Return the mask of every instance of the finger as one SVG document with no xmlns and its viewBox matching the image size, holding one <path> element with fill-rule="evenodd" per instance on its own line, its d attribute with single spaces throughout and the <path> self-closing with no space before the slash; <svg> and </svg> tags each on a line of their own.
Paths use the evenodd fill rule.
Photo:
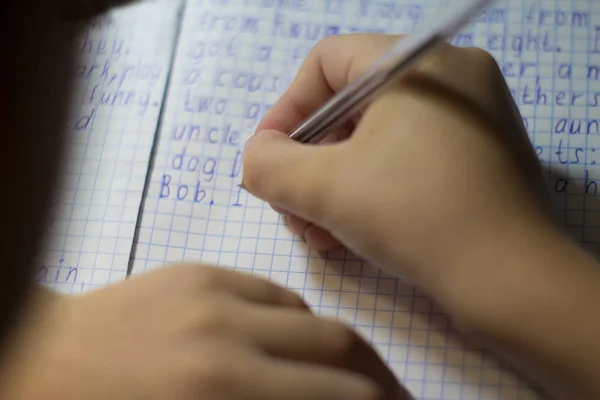
<svg viewBox="0 0 600 400">
<path fill-rule="evenodd" d="M 271 207 L 274 211 L 278 213 L 278 214 L 285 215 L 287 214 L 287 211 L 284 209 L 283 208 L 271 205 Z"/>
<path fill-rule="evenodd" d="M 307 362 L 341 366 L 346 362 L 347 353 L 354 351 L 358 341 L 357 335 L 345 325 L 335 321 L 315 317 L 314 315 L 298 311 L 263 308 L 230 300 L 225 307 L 235 314 L 237 318 L 230 318 L 220 326 L 222 331 L 218 334 L 222 337 L 229 335 L 250 343 L 265 353 L 275 357 Z"/>
<path fill-rule="evenodd" d="M 457 97 L 471 107 L 477 107 L 497 124 L 504 124 L 506 120 L 504 111 L 502 111 L 502 118 L 497 118 L 498 110 L 506 110 L 506 101 L 512 101 L 510 93 L 502 74 L 493 56 L 483 50 L 476 48 L 462 48 L 446 45 L 427 55 L 407 77 L 402 82 L 416 82 L 424 87 L 435 87 L 439 91 L 443 91 L 452 96 Z M 400 88 L 402 83 L 398 83 Z M 482 90 L 483 86 L 487 90 Z"/>
<path fill-rule="evenodd" d="M 315 317 L 311 314 L 286 310 L 268 309 L 240 303 L 230 302 L 226 307 L 231 308 L 231 315 L 236 314 L 236 318 L 227 319 L 225 332 L 218 332 L 221 338 L 228 334 L 250 343 L 262 351 L 277 358 L 330 366 L 360 374 L 370 378 L 389 392 L 397 389 L 397 380 L 373 348 L 354 331 L 347 326 L 337 321 Z"/>
<path fill-rule="evenodd" d="M 316 399 L 321 400 L 382 400 L 386 398 L 383 390 L 372 381 L 360 375 L 318 365 L 294 363 L 281 360 L 271 361 L 260 368 L 255 368 L 246 376 L 242 386 L 247 389 L 245 398 L 255 400 L 279 400 L 283 399 L 294 400 Z"/>
<path fill-rule="evenodd" d="M 214 340 L 209 338 L 202 341 L 200 351 L 189 351 L 183 355 L 184 372 L 190 365 L 192 370 L 190 388 L 198 388 L 199 398 L 209 398 L 251 400 L 304 400 L 308 399 L 321 400 L 388 400 L 409 400 L 397 394 L 404 393 L 400 388 L 388 392 L 374 381 L 362 375 L 333 367 L 274 358 L 262 355 L 243 343 L 235 342 L 221 338 Z"/>
<path fill-rule="evenodd" d="M 194 265 L 181 265 L 170 268 L 160 269 L 154 272 L 158 274 L 163 273 L 174 273 L 178 275 L 177 279 L 192 285 L 198 290 L 228 293 L 246 301 L 267 305 L 279 306 L 298 307 L 309 310 L 308 306 L 298 294 L 264 279 L 241 272 L 228 269 Z M 158 279 L 164 279 L 162 276 Z"/>
<path fill-rule="evenodd" d="M 296 234 L 304 238 L 306 230 L 313 224 L 303 219 L 292 214 L 286 214 L 286 218 L 289 228 Z"/>
<path fill-rule="evenodd" d="M 366 34 L 348 34 L 329 37 L 319 42 L 308 55 L 288 89 L 269 110 L 257 127 L 257 132 L 265 129 L 288 132 L 330 98 L 335 93 L 344 87 L 367 68 L 396 42 L 400 36 L 394 35 Z"/>
<path fill-rule="evenodd" d="M 195 383 L 200 390 L 201 397 L 253 400 L 304 400 L 308 399 L 323 400 L 408 400 L 412 399 L 404 388 L 396 380 L 394 386 L 385 386 L 363 374 L 324 365 L 265 356 L 246 344 L 220 338 L 214 340 L 207 337 L 201 343 L 200 351 L 187 351 L 183 356 L 185 364 L 189 364 L 194 372 L 190 383 Z"/>
<path fill-rule="evenodd" d="M 288 214 L 286 217 L 290 229 L 296 234 L 304 239 L 309 245 L 311 247 L 318 251 L 328 251 L 340 246 L 342 244 L 330 233 L 324 229 L 292 214 Z"/>
<path fill-rule="evenodd" d="M 258 134 L 250 139 L 244 152 L 244 161 L 242 185 L 252 194 L 276 207 L 284 208 L 310 221 L 320 221 L 324 223 L 323 218 L 331 214 L 325 194 L 332 187 L 329 172 L 331 165 L 335 166 L 334 153 L 340 148 L 328 146 L 303 146 L 288 139 L 284 133 L 276 134 L 271 131 L 287 132 L 363 71 L 395 42 L 400 36 L 385 35 L 355 34 L 331 37 L 319 42 L 303 64 L 290 87 L 269 111 L 257 128 Z M 347 127 L 341 130 L 340 139 L 347 137 L 350 131 Z"/>
<path fill-rule="evenodd" d="M 410 80 L 431 93 L 436 91 L 441 92 L 457 107 L 462 104 L 462 109 L 468 108 L 492 128 L 484 131 L 493 132 L 502 132 L 494 138 L 506 145 L 515 155 L 517 160 L 522 160 L 527 163 L 521 166 L 524 173 L 531 174 L 531 182 L 543 182 L 543 175 L 535 151 L 521 117 L 520 113 L 499 67 L 495 59 L 487 52 L 478 48 L 458 48 L 450 46 L 444 46 L 439 51 L 431 53 L 417 69 Z M 506 118 L 506 110 L 512 110 L 512 118 Z M 545 193 L 544 185 L 539 185 L 537 189 L 541 193 Z"/>
<path fill-rule="evenodd" d="M 341 246 L 341 242 L 337 239 L 330 233 L 326 230 L 318 226 L 311 224 L 306 230 L 304 236 L 305 240 L 309 246 L 317 251 L 321 252 L 330 251 L 337 248 Z"/>
<path fill-rule="evenodd" d="M 243 165 L 243 186 L 252 194 L 276 207 L 280 207 L 307 220 L 312 221 L 326 219 L 331 212 L 328 197 L 334 187 L 332 170 L 336 164 L 336 159 L 343 150 L 343 145 L 305 146 L 291 139 L 284 133 L 276 131 L 262 131 L 250 138 L 245 147 Z"/>
</svg>

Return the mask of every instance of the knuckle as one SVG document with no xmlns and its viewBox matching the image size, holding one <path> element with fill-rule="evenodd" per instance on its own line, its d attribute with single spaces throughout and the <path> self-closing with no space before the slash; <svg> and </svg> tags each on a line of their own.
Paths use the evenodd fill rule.
<svg viewBox="0 0 600 400">
<path fill-rule="evenodd" d="M 175 264 L 171 265 L 167 268 L 163 268 L 156 271 L 157 272 L 177 279 L 186 284 L 189 283 L 193 283 L 197 287 L 199 282 L 201 287 L 212 287 L 209 285 L 214 285 L 216 281 L 216 275 L 218 272 L 216 268 L 204 265 L 184 263 L 180 264 Z"/>
<path fill-rule="evenodd" d="M 443 75 L 448 74 L 448 69 L 458 72 L 467 70 L 472 71 L 471 69 L 465 69 L 464 66 L 466 65 L 475 67 L 475 70 L 488 74 L 497 74 L 500 70 L 497 61 L 489 52 L 481 48 L 472 46 L 468 47 L 459 47 L 448 43 L 444 43 L 435 51 L 430 54 L 426 57 L 427 62 L 424 69 L 433 72 L 434 75 Z M 462 75 L 460 72 L 458 75 Z"/>
<path fill-rule="evenodd" d="M 315 57 L 320 57 L 321 54 L 326 54 L 339 43 L 340 40 L 347 40 L 352 39 L 345 35 L 336 35 L 332 36 L 327 36 L 319 40 L 309 53 L 307 59 L 309 58 L 311 59 Z"/>
<path fill-rule="evenodd" d="M 296 308 L 305 309 L 309 309 L 308 305 L 298 293 L 265 279 L 260 278 L 262 284 L 260 289 L 265 296 L 267 298 L 275 304 L 279 304 Z"/>
<path fill-rule="evenodd" d="M 494 63 L 495 65 L 495 60 L 491 54 L 487 51 L 479 47 L 471 46 L 462 48 L 462 52 L 467 53 L 472 60 L 477 62 L 486 63 Z"/>
<path fill-rule="evenodd" d="M 475 47 L 470 47 L 462 49 L 467 55 L 472 63 L 480 68 L 484 71 L 494 74 L 500 73 L 500 69 L 496 59 L 494 58 L 492 54 L 485 50 L 481 48 Z"/>
<path fill-rule="evenodd" d="M 451 44 L 445 42 L 438 45 L 436 49 L 425 56 L 422 62 L 417 64 L 417 70 L 422 71 L 432 71 L 436 73 L 441 73 L 449 63 L 452 64 L 456 60 L 461 58 L 461 52 L 465 49 L 459 48 Z"/>
<path fill-rule="evenodd" d="M 221 272 L 218 268 L 210 267 L 200 267 L 192 267 L 195 275 L 193 277 L 196 284 L 195 286 L 205 290 L 208 289 L 214 289 L 218 288 L 221 281 Z"/>
<path fill-rule="evenodd" d="M 272 293 L 272 297 L 277 304 L 281 304 L 295 308 L 302 309 L 310 312 L 310 308 L 306 301 L 304 300 L 302 296 L 295 292 L 286 288 L 282 287 L 275 287 Z"/>
<path fill-rule="evenodd" d="M 305 308 L 310 311 L 310 308 L 306 301 L 304 300 L 302 296 L 295 292 L 290 290 L 285 290 L 284 292 L 284 296 L 286 296 L 286 300 L 289 299 L 289 303 L 294 306 L 301 308 Z"/>
</svg>

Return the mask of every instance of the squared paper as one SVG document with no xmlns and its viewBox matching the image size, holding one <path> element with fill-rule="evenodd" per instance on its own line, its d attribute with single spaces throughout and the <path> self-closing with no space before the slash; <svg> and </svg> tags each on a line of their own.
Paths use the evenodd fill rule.
<svg viewBox="0 0 600 400">
<path fill-rule="evenodd" d="M 534 389 L 486 350 L 465 341 L 453 328 L 447 316 L 410 284 L 371 267 L 341 251 L 322 256 L 309 249 L 303 241 L 293 235 L 270 207 L 239 189 L 243 145 L 267 110 L 282 95 L 312 47 L 327 35 L 355 32 L 407 33 L 445 1 L 332 0 L 188 0 L 185 8 L 160 124 L 155 135 L 156 152 L 141 215 L 135 227 L 141 193 L 137 185 L 144 181 L 154 131 L 148 126 L 157 124 L 155 115 L 143 120 L 149 129 L 143 131 L 133 123 L 133 138 L 120 137 L 132 150 L 121 159 L 130 163 L 139 150 L 139 173 L 115 177 L 109 165 L 106 179 L 65 184 L 63 206 L 59 208 L 49 265 L 56 267 L 61 259 L 88 273 L 86 280 L 92 284 L 122 279 L 134 234 L 133 274 L 141 274 L 168 263 L 185 261 L 217 265 L 265 277 L 303 295 L 318 314 L 338 318 L 356 328 L 372 344 L 418 400 L 450 399 L 517 400 L 541 399 Z M 496 58 L 521 111 L 565 224 L 578 241 L 594 251 L 600 242 L 600 204 L 598 197 L 600 130 L 600 2 L 584 0 L 505 0 L 496 2 L 475 24 L 453 38 L 454 45 L 482 47 Z M 72 140 L 81 157 L 72 156 L 74 176 L 97 173 L 100 155 L 117 151 L 91 136 L 83 143 Z M 152 59 L 167 66 L 171 56 L 165 45 Z M 123 199 L 119 192 L 134 185 L 133 197 Z M 167 16 L 163 23 L 171 27 L 171 13 L 156 12 L 155 17 Z M 148 22 L 139 29 L 158 30 Z M 124 121 L 110 118 L 119 130 Z M 163 37 L 172 38 L 175 23 Z M 76 197 L 84 208 L 70 205 Z M 63 287 L 76 291 L 76 285 L 68 283 Z"/>
<path fill-rule="evenodd" d="M 269 207 L 239 189 L 242 146 L 264 114 L 288 86 L 312 46 L 326 35 L 354 32 L 406 33 L 444 2 L 370 1 L 298 1 L 231 0 L 227 1 L 189 1 L 185 13 L 156 153 L 156 161 L 140 224 L 139 248 L 134 257 L 133 274 L 139 274 L 171 262 L 189 261 L 217 265 L 266 277 L 302 294 L 318 314 L 339 318 L 359 330 L 376 348 L 417 399 L 541 399 L 535 391 L 487 351 L 464 342 L 450 324 L 448 318 L 410 284 L 384 274 L 340 252 L 323 258 L 290 232 Z M 600 176 L 595 154 L 600 142 L 598 134 L 600 76 L 593 67 L 600 64 L 600 7 L 596 1 L 530 1 L 498 1 L 477 23 L 452 39 L 457 46 L 479 46 L 489 51 L 498 61 L 524 117 L 563 216 L 571 234 L 591 248 L 598 244 L 600 228 L 595 182 Z M 176 157 L 186 151 L 183 163 Z M 562 79 L 570 68 L 571 79 Z M 566 178 L 568 191 L 561 193 Z"/>
<path fill-rule="evenodd" d="M 76 58 L 71 72 L 74 82 L 72 97 L 73 105 L 68 122 L 66 163 L 53 208 L 46 253 L 36 271 L 36 280 L 60 292 L 77 293 L 125 279 L 126 275 L 153 142 L 162 105 L 178 23 L 179 1 L 155 0 L 113 10 L 90 21 L 75 41 Z"/>
</svg>

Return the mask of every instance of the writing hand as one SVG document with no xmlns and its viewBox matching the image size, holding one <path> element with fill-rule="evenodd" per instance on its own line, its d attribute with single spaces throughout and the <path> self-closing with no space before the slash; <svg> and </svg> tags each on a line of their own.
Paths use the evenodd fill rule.
<svg viewBox="0 0 600 400">
<path fill-rule="evenodd" d="M 328 250 L 342 244 L 372 263 L 412 279 L 426 290 L 438 287 L 458 272 L 458 262 L 480 245 L 518 238 L 520 231 L 549 226 L 547 199 L 538 162 L 502 76 L 491 56 L 478 49 L 460 49 L 448 46 L 427 58 L 418 70 L 372 103 L 354 126 L 341 133 L 347 140 L 316 146 L 298 144 L 284 134 L 375 61 L 399 37 L 378 35 L 349 35 L 329 38 L 319 43 L 308 57 L 289 89 L 269 111 L 248 143 L 244 158 L 244 184 L 248 190 L 286 215 L 292 229 L 318 250 Z"/>
<path fill-rule="evenodd" d="M 372 102 L 354 124 L 334 134 L 343 140 L 319 145 L 303 145 L 289 139 L 285 134 L 366 68 L 397 40 L 398 36 L 364 35 L 333 36 L 319 43 L 306 60 L 292 84 L 262 120 L 246 147 L 243 167 L 245 188 L 287 216 L 291 228 L 317 250 L 328 250 L 341 244 L 377 266 L 405 276 L 439 301 L 462 331 L 484 341 L 557 399 L 596 398 L 600 393 L 596 368 L 588 368 L 600 355 L 600 346 L 593 343 L 600 333 L 600 320 L 593 304 L 600 304 L 600 276 L 598 264 L 562 232 L 553 219 L 541 169 L 506 83 L 493 58 L 482 50 L 447 46 L 427 57 L 411 75 Z"/>
</svg>

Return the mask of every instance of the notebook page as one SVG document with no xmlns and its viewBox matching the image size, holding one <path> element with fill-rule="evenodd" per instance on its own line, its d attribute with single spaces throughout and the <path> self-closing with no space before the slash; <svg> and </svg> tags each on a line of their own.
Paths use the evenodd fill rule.
<svg viewBox="0 0 600 400">
<path fill-rule="evenodd" d="M 239 189 L 242 146 L 266 111 L 288 85 L 311 47 L 326 35 L 356 31 L 406 33 L 442 3 L 434 2 L 338 0 L 289 1 L 269 0 L 190 0 L 187 4 L 148 194 L 144 202 L 132 273 L 140 274 L 170 262 L 188 261 L 215 264 L 264 276 L 302 294 L 316 312 L 343 320 L 357 328 L 376 348 L 417 399 L 481 399 L 524 400 L 541 398 L 534 389 L 484 349 L 464 341 L 449 324 L 448 319 L 430 300 L 408 283 L 385 274 L 342 252 L 322 257 L 289 232 L 282 220 L 267 206 Z M 600 5 L 594 1 L 499 1 L 475 25 L 454 38 L 455 45 L 483 47 L 496 57 L 522 112 L 566 224 L 578 240 L 593 248 L 599 241 L 597 182 L 600 176 L 595 153 L 599 147 Z"/>
<path fill-rule="evenodd" d="M 54 208 L 46 255 L 37 269 L 37 281 L 62 292 L 76 293 L 125 278 L 153 140 L 156 131 L 178 25 L 177 13 L 179 1 L 159 0 L 140 2 L 128 7 L 116 9 L 94 19 L 74 42 L 77 58 L 73 64 L 72 77 L 75 83 L 72 95 L 73 106 L 67 126 L 69 137 L 67 160 Z"/>
</svg>

